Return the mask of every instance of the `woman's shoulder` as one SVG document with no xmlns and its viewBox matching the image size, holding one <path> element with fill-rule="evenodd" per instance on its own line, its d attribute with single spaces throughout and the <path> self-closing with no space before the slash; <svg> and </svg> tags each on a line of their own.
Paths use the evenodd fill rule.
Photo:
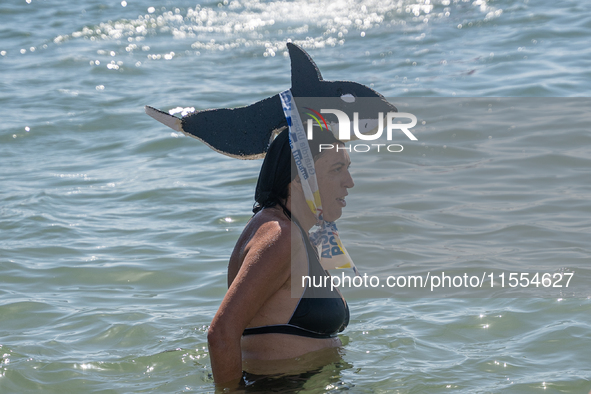
<svg viewBox="0 0 591 394">
<path fill-rule="evenodd" d="M 271 255 L 275 257 L 272 260 L 278 259 L 289 264 L 291 249 L 291 221 L 286 216 L 281 209 L 267 208 L 256 213 L 249 222 L 238 240 L 231 257 L 230 262 L 230 270 L 236 272 L 246 259 L 251 263 L 256 262 L 264 263 L 269 261 L 268 256 Z M 260 258 L 264 255 L 268 258 Z"/>
<path fill-rule="evenodd" d="M 291 233 L 291 221 L 281 209 L 273 208 L 266 208 L 255 214 L 246 227 L 243 233 L 248 241 L 246 242 L 245 247 L 249 250 L 261 251 L 268 248 L 272 249 L 276 252 L 281 253 L 284 248 L 290 249 Z"/>
<path fill-rule="evenodd" d="M 290 220 L 281 209 L 273 207 L 264 209 L 255 214 L 244 229 L 244 233 L 250 234 L 250 238 L 275 239 L 280 239 L 287 236 L 289 238 L 291 230 L 291 222 Z"/>
</svg>

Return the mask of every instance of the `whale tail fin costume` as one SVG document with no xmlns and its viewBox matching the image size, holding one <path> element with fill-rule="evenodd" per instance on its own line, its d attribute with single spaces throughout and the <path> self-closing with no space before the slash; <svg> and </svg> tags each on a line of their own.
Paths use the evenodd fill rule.
<svg viewBox="0 0 591 394">
<path fill-rule="evenodd" d="M 347 81 L 325 81 L 315 63 L 307 53 L 295 44 L 287 43 L 291 62 L 291 89 L 244 107 L 202 110 L 191 113 L 180 118 L 149 106 L 145 106 L 146 113 L 172 129 L 198 139 L 217 152 L 237 159 L 256 159 L 263 158 L 275 136 L 289 126 L 290 131 L 290 142 L 297 138 L 305 140 L 300 112 L 285 108 L 286 100 L 292 100 L 294 104 L 300 99 L 314 101 L 330 99 L 330 107 L 348 115 L 349 119 L 362 120 L 355 123 L 356 129 L 362 133 L 366 133 L 375 129 L 378 124 L 383 125 L 383 119 L 376 119 L 376 113 L 398 112 L 396 108 L 377 92 L 370 88 L 358 83 Z M 325 269 L 344 268 L 352 268 L 358 273 L 352 261 L 339 238 L 336 224 L 325 222 L 321 217 L 322 208 L 317 193 L 318 187 L 315 176 L 307 180 L 311 193 L 306 195 L 311 211 L 317 216 L 319 229 L 309 236 L 320 250 L 321 263 Z M 326 115 L 321 123 L 312 113 L 306 113 L 318 121 L 320 125 L 324 124 L 339 139 L 346 142 L 338 132 L 339 119 Z M 305 109 L 321 115 L 311 108 L 298 105 L 299 110 Z M 315 167 L 312 159 L 305 165 Z M 291 144 L 293 153 L 295 144 Z"/>
<path fill-rule="evenodd" d="M 256 159 L 263 158 L 273 137 L 280 131 L 287 126 L 281 107 L 279 96 L 276 95 L 245 107 L 216 109 L 197 111 L 180 118 L 148 106 L 145 107 L 146 113 L 155 119 L 177 131 L 198 139 L 214 150 L 230 157 L 241 159 Z"/>
</svg>

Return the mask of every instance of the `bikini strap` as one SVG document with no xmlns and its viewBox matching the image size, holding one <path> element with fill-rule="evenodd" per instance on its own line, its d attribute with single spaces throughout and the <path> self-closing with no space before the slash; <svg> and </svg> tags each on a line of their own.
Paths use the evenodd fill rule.
<svg viewBox="0 0 591 394">
<path fill-rule="evenodd" d="M 291 220 L 295 220 L 295 218 L 292 218 L 292 216 L 290 210 L 279 200 L 277 200 L 277 202 L 283 210 L 284 214 Z M 299 226 L 299 223 L 298 224 Z"/>
<path fill-rule="evenodd" d="M 312 251 L 319 261 L 319 256 L 317 248 L 313 246 L 310 240 L 308 232 L 304 230 L 297 219 L 291 215 L 291 213 L 285 205 L 279 201 L 277 202 L 283 210 L 285 215 L 289 217 L 292 222 L 295 223 L 303 237 L 306 247 L 308 251 Z"/>
<path fill-rule="evenodd" d="M 294 217 L 292 216 L 290 211 L 281 201 L 277 200 L 278 205 L 282 208 L 285 215 L 293 222 L 297 225 L 301 232 L 305 235 L 309 242 L 309 239 L 307 231 L 304 231 L 301 225 L 298 220 Z"/>
</svg>

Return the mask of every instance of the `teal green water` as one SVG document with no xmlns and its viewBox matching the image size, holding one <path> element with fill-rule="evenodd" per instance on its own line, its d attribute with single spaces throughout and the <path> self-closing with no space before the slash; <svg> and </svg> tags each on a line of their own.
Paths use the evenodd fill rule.
<svg viewBox="0 0 591 394">
<path fill-rule="evenodd" d="M 591 388 L 591 303 L 589 298 L 591 219 L 589 99 L 591 80 L 588 41 L 591 19 L 587 2 L 514 1 L 282 2 L 92 1 L 66 4 L 52 0 L 0 3 L 0 389 L 0 393 L 165 393 L 214 392 L 205 332 L 225 293 L 226 264 L 235 241 L 249 218 L 260 161 L 239 161 L 218 155 L 196 140 L 178 135 L 144 115 L 143 106 L 213 108 L 248 104 L 289 88 L 289 64 L 284 45 L 288 38 L 306 47 L 327 80 L 348 79 L 373 86 L 401 109 L 418 114 L 417 141 L 399 140 L 406 150 L 397 154 L 352 154 L 354 182 L 339 229 L 348 250 L 362 272 L 382 276 L 445 271 L 472 273 L 533 270 L 575 273 L 578 286 L 534 297 L 527 289 L 514 294 L 498 288 L 460 293 L 461 299 L 344 288 L 353 318 L 343 335 L 342 361 L 329 365 L 305 383 L 301 392 L 408 393 L 588 393 Z"/>
</svg>

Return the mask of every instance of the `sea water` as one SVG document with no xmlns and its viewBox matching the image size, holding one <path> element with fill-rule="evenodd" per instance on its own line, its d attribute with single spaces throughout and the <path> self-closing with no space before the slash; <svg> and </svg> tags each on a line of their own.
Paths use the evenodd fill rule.
<svg viewBox="0 0 591 394">
<path fill-rule="evenodd" d="M 290 88 L 290 64 L 285 44 L 289 40 L 302 46 L 316 62 L 326 80 L 352 80 L 374 88 L 400 108 L 420 114 L 416 143 L 402 139 L 403 153 L 351 153 L 354 182 L 339 227 L 343 241 L 362 273 L 385 275 L 469 270 L 470 275 L 540 269 L 574 273 L 588 288 L 591 229 L 591 152 L 586 98 L 591 88 L 591 3 L 584 1 L 515 0 L 283 1 L 238 0 L 200 1 L 14 0 L 0 3 L 0 393 L 65 393 L 214 392 L 205 333 L 226 291 L 226 266 L 233 245 L 249 218 L 260 161 L 240 161 L 222 156 L 200 142 L 166 128 L 144 114 L 144 104 L 164 109 L 203 109 L 247 105 Z M 303 383 L 302 392 L 407 393 L 588 393 L 591 388 L 591 302 L 584 292 L 535 297 L 526 292 L 515 296 L 497 287 L 480 296 L 466 291 L 453 298 L 376 293 L 370 288 L 342 289 L 351 309 L 351 325 L 340 335 L 344 344 L 340 361 L 331 363 Z M 447 115 L 463 120 L 466 106 L 474 109 L 471 116 L 488 120 L 455 127 Z M 561 118 L 556 107 L 574 115 Z M 522 112 L 499 111 L 513 106 Z"/>
</svg>

